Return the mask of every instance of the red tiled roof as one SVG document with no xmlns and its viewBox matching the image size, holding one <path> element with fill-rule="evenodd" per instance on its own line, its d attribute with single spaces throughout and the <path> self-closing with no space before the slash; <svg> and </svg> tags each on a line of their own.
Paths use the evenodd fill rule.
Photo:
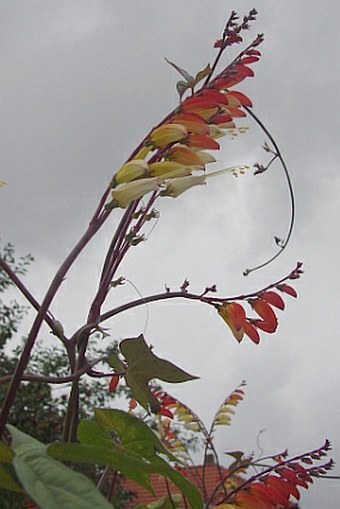
<svg viewBox="0 0 340 509">
<path fill-rule="evenodd" d="M 122 483 L 123 489 L 130 491 L 135 495 L 130 505 L 132 507 L 139 503 L 140 504 L 147 504 L 169 495 L 169 491 L 173 495 L 181 492 L 170 480 L 156 473 L 152 473 L 150 476 L 150 483 L 154 491 L 155 495 L 154 495 L 130 479 L 125 479 Z M 228 471 L 223 467 L 218 468 L 216 464 L 208 464 L 203 470 L 203 466 L 198 466 L 187 468 L 186 473 L 187 479 L 198 488 L 204 500 L 208 501 L 214 492 L 216 487 L 224 476 L 225 477 Z M 220 489 L 218 493 L 222 493 Z"/>
</svg>

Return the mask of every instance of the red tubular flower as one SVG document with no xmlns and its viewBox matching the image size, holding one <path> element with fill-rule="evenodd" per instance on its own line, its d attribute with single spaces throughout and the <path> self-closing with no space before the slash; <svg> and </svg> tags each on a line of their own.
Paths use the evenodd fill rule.
<svg viewBox="0 0 340 509">
<path fill-rule="evenodd" d="M 111 393 L 115 391 L 119 383 L 120 379 L 120 375 L 114 374 L 116 375 L 113 375 L 110 381 L 109 388 L 109 392 Z"/>
</svg>

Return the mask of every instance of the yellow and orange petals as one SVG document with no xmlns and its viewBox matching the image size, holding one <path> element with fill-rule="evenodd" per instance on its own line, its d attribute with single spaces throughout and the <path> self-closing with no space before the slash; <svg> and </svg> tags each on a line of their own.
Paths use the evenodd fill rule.
<svg viewBox="0 0 340 509">
<path fill-rule="evenodd" d="M 207 135 L 192 134 L 188 135 L 187 140 L 188 145 L 194 148 L 196 148 L 218 150 L 220 147 L 219 143 L 209 136 Z"/>
<path fill-rule="evenodd" d="M 209 129 L 206 123 L 201 116 L 194 113 L 180 113 L 175 115 L 171 121 L 171 123 L 177 123 L 182 125 L 186 128 L 189 133 L 200 134 L 209 134 Z"/>
<path fill-rule="evenodd" d="M 145 178 L 138 180 L 121 184 L 112 190 L 112 203 L 109 204 L 109 207 L 114 208 L 116 207 L 125 208 L 133 201 L 140 198 L 145 195 L 149 193 L 158 189 L 160 184 L 160 179 L 156 178 Z"/>
<path fill-rule="evenodd" d="M 228 106 L 225 111 L 228 115 L 229 113 L 231 117 L 234 118 L 246 117 L 247 116 L 246 112 L 241 109 L 241 108 L 234 106 Z"/>
<path fill-rule="evenodd" d="M 136 179 L 146 175 L 149 169 L 148 164 L 145 160 L 141 159 L 135 159 L 128 162 L 123 165 L 117 172 L 114 176 L 114 184 L 120 184 L 125 182 L 129 182 Z"/>
<path fill-rule="evenodd" d="M 246 320 L 246 314 L 244 308 L 240 304 L 236 303 L 226 303 L 219 307 L 218 312 L 220 315 L 230 328 L 234 336 L 238 342 L 242 341 L 244 334 L 244 327 Z"/>
<path fill-rule="evenodd" d="M 150 136 L 150 140 L 154 146 L 159 148 L 163 148 L 172 143 L 180 141 L 186 138 L 188 131 L 182 124 L 172 124 L 164 124 L 157 128 L 152 132 Z"/>
<path fill-rule="evenodd" d="M 236 91 L 229 91 L 224 94 L 224 95 L 227 101 L 228 107 L 231 106 L 245 106 L 250 108 L 253 106 L 251 101 L 248 96 L 240 92 Z"/>
<path fill-rule="evenodd" d="M 177 162 L 171 161 L 162 161 L 160 162 L 151 163 L 149 167 L 150 175 L 155 177 L 159 177 L 163 179 L 179 177 L 191 175 L 192 169 L 200 169 L 199 167 L 187 166 Z"/>
<path fill-rule="evenodd" d="M 210 127 L 210 137 L 214 139 L 214 140 L 221 137 L 225 136 L 227 134 L 225 130 L 222 129 L 218 126 L 214 124 L 212 124 L 208 127 Z"/>
<path fill-rule="evenodd" d="M 185 145 L 179 144 L 172 147 L 168 150 L 166 154 L 166 158 L 172 161 L 180 163 L 187 166 L 196 165 L 204 168 L 204 163 L 198 153 L 197 153 L 187 146 Z"/>
<path fill-rule="evenodd" d="M 168 181 L 164 190 L 162 190 L 160 194 L 163 196 L 169 196 L 175 198 L 187 191 L 189 189 L 195 186 L 205 184 L 205 175 L 191 176 L 184 177 L 180 178 L 172 179 Z"/>
</svg>

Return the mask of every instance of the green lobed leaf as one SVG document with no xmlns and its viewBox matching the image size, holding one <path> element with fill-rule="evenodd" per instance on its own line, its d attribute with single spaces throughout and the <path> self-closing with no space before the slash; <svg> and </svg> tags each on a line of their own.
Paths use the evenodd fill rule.
<svg viewBox="0 0 340 509">
<path fill-rule="evenodd" d="M 114 431 L 118 434 L 120 443 L 120 449 L 137 454 L 146 459 L 150 460 L 156 456 L 156 453 L 162 453 L 166 455 L 171 459 L 174 459 L 147 424 L 140 419 L 133 415 L 118 409 L 106 409 L 98 408 L 94 410 L 96 422 L 105 430 L 110 432 Z"/>
<path fill-rule="evenodd" d="M 112 438 L 111 434 L 102 427 L 98 425 L 95 421 L 85 420 L 80 420 L 77 430 L 77 437 L 79 441 L 82 445 L 103 446 L 109 448 L 109 449 L 116 448 Z"/>
<path fill-rule="evenodd" d="M 124 364 L 123 363 L 120 359 L 116 353 L 113 353 L 108 357 L 107 362 L 115 371 L 120 372 L 124 372 L 125 368 Z"/>
<path fill-rule="evenodd" d="M 169 361 L 160 358 L 155 355 L 145 341 L 143 334 L 136 338 L 124 339 L 120 344 L 120 349 L 126 360 L 128 365 L 125 375 L 126 382 L 132 391 L 135 399 L 146 409 L 149 405 L 151 410 L 157 412 L 160 406 L 160 402 L 153 395 L 150 390 L 148 385 L 150 381 L 155 378 L 170 383 L 181 383 L 199 378 L 191 375 Z"/>
<path fill-rule="evenodd" d="M 94 509 L 112 509 L 111 505 L 96 488 L 88 478 L 81 474 L 60 463 L 48 455 L 44 444 L 20 431 L 11 425 L 7 425 L 12 437 L 12 448 L 15 454 L 13 464 L 18 478 L 29 496 L 43 509 Z"/>
<path fill-rule="evenodd" d="M 198 509 L 202 507 L 202 502 L 200 494 L 196 487 L 191 484 L 181 473 L 174 469 L 162 458 L 157 453 L 165 454 L 171 460 L 176 461 L 176 459 L 163 445 L 151 429 L 140 419 L 133 415 L 118 409 L 95 409 L 95 418 L 99 425 L 103 427 L 106 431 L 116 432 L 120 440 L 120 451 L 138 454 L 148 460 L 154 471 L 169 478 L 182 492 L 187 498 L 192 506 Z"/>
</svg>

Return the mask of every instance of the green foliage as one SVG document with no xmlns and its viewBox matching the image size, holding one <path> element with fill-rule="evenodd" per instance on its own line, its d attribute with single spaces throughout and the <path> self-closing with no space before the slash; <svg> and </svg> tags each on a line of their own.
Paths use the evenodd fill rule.
<svg viewBox="0 0 340 509">
<path fill-rule="evenodd" d="M 160 403 L 151 392 L 148 384 L 151 380 L 156 378 L 163 381 L 173 383 L 180 383 L 198 378 L 187 373 L 169 361 L 160 358 L 155 355 L 145 341 L 143 335 L 136 338 L 124 339 L 120 344 L 120 349 L 127 362 L 127 366 L 124 376 L 127 384 L 132 391 L 134 397 L 146 410 L 149 406 L 155 413 L 160 407 Z"/>
<path fill-rule="evenodd" d="M 17 332 L 19 325 L 27 310 L 25 306 L 20 305 L 13 299 L 8 306 L 0 298 L 0 349 L 12 338 L 13 334 Z M 25 274 L 29 265 L 34 260 L 30 254 L 19 258 L 17 262 L 14 255 L 14 246 L 8 242 L 0 251 L 0 256 L 9 266 L 14 273 L 20 275 Z M 15 284 L 13 282 L 9 277 L 0 267 L 0 293 L 2 293 Z M 0 374 L 1 372 L 1 365 L 0 367 Z"/>
<path fill-rule="evenodd" d="M 12 436 L 12 449 L 15 454 L 13 463 L 17 476 L 28 495 L 43 509 L 58 509 L 63 508 L 84 509 L 112 509 L 111 505 L 95 487 L 93 483 L 86 477 L 50 457 L 46 451 L 46 446 L 40 442 L 16 429 L 14 426 L 8 426 Z"/>
<path fill-rule="evenodd" d="M 164 446 L 149 427 L 140 419 L 128 413 L 115 409 L 95 409 L 95 418 L 99 425 L 105 430 L 109 432 L 115 432 L 119 438 L 119 449 L 134 456 L 137 455 L 146 460 L 152 465 L 156 472 L 167 477 L 179 488 L 189 501 L 194 508 L 200 508 L 203 504 L 198 490 L 178 471 L 172 468 L 161 456 L 161 454 L 166 456 L 171 460 L 176 461 L 176 459 Z"/>
</svg>

